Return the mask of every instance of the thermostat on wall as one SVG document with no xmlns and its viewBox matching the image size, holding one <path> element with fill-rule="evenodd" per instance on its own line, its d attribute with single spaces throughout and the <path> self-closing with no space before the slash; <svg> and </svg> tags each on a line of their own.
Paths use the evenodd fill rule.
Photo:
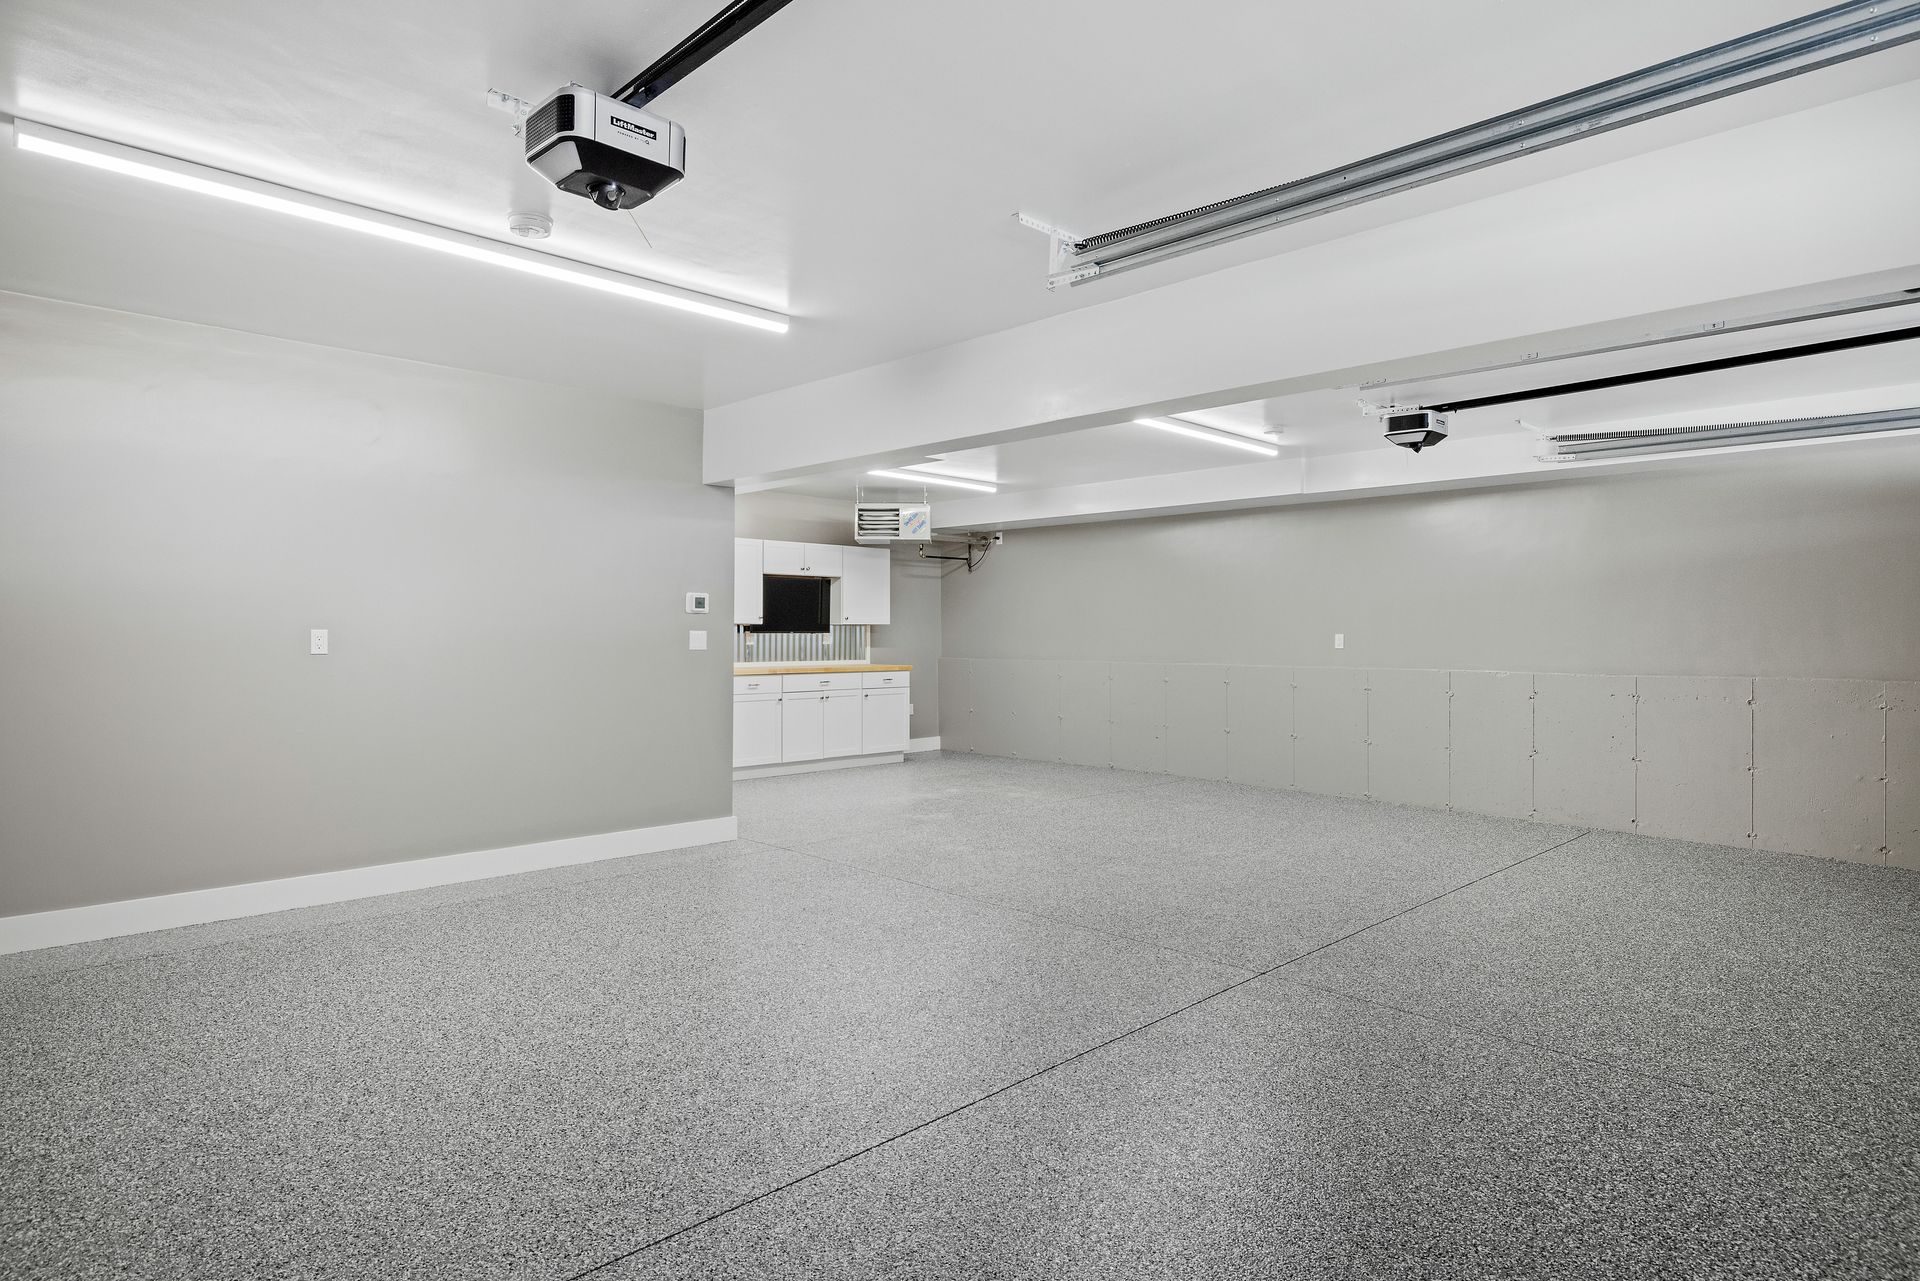
<svg viewBox="0 0 1920 1281">
<path fill-rule="evenodd" d="M 704 614 L 709 612 L 709 594 L 702 592 L 689 592 L 686 596 L 686 612 L 693 614 Z"/>
</svg>

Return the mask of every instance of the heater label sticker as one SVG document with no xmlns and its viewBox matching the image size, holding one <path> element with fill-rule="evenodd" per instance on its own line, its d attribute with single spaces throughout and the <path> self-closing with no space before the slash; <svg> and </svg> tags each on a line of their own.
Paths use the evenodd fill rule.
<svg viewBox="0 0 1920 1281">
<path fill-rule="evenodd" d="M 609 117 L 611 123 L 618 128 L 643 137 L 649 141 L 657 140 L 657 134 L 654 130 L 630 121 L 617 117 Z"/>
</svg>

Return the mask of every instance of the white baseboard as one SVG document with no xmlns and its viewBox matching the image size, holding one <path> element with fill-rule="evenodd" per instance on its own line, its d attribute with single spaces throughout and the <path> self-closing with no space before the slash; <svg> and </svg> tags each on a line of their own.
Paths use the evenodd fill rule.
<svg viewBox="0 0 1920 1281">
<path fill-rule="evenodd" d="M 902 763 L 905 757 L 901 752 L 830 758 L 811 761 L 742 767 L 736 767 L 734 774 L 735 781 L 767 777 Z"/>
<path fill-rule="evenodd" d="M 942 750 L 940 736 L 935 736 L 911 739 L 906 750 L 909 754 Z"/>
<path fill-rule="evenodd" d="M 730 816 L 506 847 L 0 918 L 0 953 L 10 953 L 167 929 L 513 874 L 736 840 L 738 820 Z"/>
</svg>

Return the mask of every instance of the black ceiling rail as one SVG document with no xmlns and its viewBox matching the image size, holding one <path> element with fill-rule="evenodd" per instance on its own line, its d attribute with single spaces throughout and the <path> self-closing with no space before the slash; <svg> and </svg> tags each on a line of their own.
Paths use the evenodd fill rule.
<svg viewBox="0 0 1920 1281">
<path fill-rule="evenodd" d="M 1526 390 L 1419 406 L 1434 412 L 1447 413 L 1617 387 L 1867 347 L 1920 338 L 1920 325 L 1892 330 L 1636 372 L 1565 383 Z"/>
<path fill-rule="evenodd" d="M 610 96 L 638 107 L 644 107 L 786 5 L 790 0 L 735 0 Z"/>
</svg>

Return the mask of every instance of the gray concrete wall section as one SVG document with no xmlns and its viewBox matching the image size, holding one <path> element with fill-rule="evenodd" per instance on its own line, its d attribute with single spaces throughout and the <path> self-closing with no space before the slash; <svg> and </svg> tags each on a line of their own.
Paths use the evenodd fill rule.
<svg viewBox="0 0 1920 1281">
<path fill-rule="evenodd" d="M 1920 484 L 1920 439 L 1889 439 L 1675 462 L 1635 474 L 1587 470 L 1548 482 L 1263 509 L 1013 530 L 979 573 L 947 577 L 941 609 L 945 666 L 1009 659 L 1052 664 L 1062 673 L 1063 756 L 1071 761 L 1216 776 L 1221 731 L 1228 779 L 1671 836 L 1920 866 Z M 970 712 L 947 709 L 944 744 L 988 751 L 992 733 Z M 992 707 L 998 676 L 983 665 L 974 696 Z"/>
<path fill-rule="evenodd" d="M 1635 804 L 1638 829 L 1652 835 L 1697 841 L 1723 840 L 1743 824 L 1750 839 L 1753 808 L 1753 679 L 1746 677 L 1718 678 L 1645 676 L 1637 679 Z"/>
<path fill-rule="evenodd" d="M 1533 810 L 1542 821 L 1625 830 L 1635 824 L 1635 681 L 1632 677 L 1541 674 L 1534 676 L 1534 721 Z"/>
<path fill-rule="evenodd" d="M 1898 866 L 1920 870 L 1920 682 L 1889 682 L 1888 691 L 1887 759 L 1888 765 L 1888 862 Z"/>
<path fill-rule="evenodd" d="M 1450 673 L 1412 670 L 1377 670 L 1368 672 L 1368 760 L 1369 790 L 1374 797 L 1391 802 L 1433 807 L 1447 806 L 1450 798 Z"/>
<path fill-rule="evenodd" d="M 1602 677 L 1548 673 L 1321 668 L 948 659 L 940 664 L 947 698 L 946 749 L 1009 756 L 1004 711 L 1050 687 L 1074 688 L 1076 762 L 1196 777 L 1323 792 L 1877 863 L 1920 864 L 1920 683 L 1736 678 Z M 1104 713 L 1112 744 L 1105 759 L 1095 759 L 1101 738 L 1092 725 Z M 1068 760 L 1064 736 L 1053 759 Z"/>
<path fill-rule="evenodd" d="M 684 592 L 713 592 L 717 619 L 730 616 L 731 494 L 702 484 L 699 414 L 610 396 L 575 394 L 559 409 L 552 387 L 88 308 L 0 294 L 0 914 L 12 915 L 723 816 L 731 811 L 724 628 L 708 652 L 690 652 Z M 329 655 L 308 654 L 310 628 L 331 631 Z"/>
</svg>

